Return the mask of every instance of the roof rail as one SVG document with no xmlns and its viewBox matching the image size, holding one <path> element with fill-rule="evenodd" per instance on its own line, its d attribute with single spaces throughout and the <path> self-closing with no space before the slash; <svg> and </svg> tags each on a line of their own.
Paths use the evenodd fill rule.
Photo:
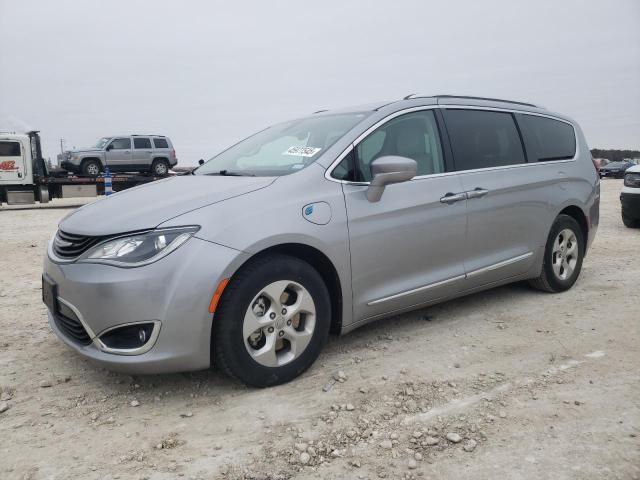
<svg viewBox="0 0 640 480">
<path fill-rule="evenodd" d="M 406 100 L 415 98 L 419 98 L 454 99 L 464 99 L 475 100 L 494 101 L 508 103 L 532 107 L 537 108 L 544 108 L 537 105 L 529 103 L 509 100 L 495 98 L 485 97 L 470 96 L 454 95 L 431 95 L 415 94 L 411 94 L 403 98 Z"/>
<path fill-rule="evenodd" d="M 323 109 L 315 111 L 311 114 L 323 113 L 321 112 L 326 112 L 329 110 L 327 109 Z"/>
</svg>

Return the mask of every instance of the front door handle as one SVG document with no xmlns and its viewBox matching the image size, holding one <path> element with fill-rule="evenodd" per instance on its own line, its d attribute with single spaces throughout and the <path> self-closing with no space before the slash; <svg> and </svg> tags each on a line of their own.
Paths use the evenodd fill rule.
<svg viewBox="0 0 640 480">
<path fill-rule="evenodd" d="M 441 203 L 449 204 L 452 204 L 462 200 L 466 199 L 466 194 L 464 193 L 455 193 L 449 192 L 439 199 Z"/>
<path fill-rule="evenodd" d="M 471 191 L 466 192 L 467 196 L 468 199 L 479 198 L 480 198 L 488 194 L 489 192 L 488 190 L 478 187 L 477 187 L 473 190 L 469 190 Z"/>
</svg>

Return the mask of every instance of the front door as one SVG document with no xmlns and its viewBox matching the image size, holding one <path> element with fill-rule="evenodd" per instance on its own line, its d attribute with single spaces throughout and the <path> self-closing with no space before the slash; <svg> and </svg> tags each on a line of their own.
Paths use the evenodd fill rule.
<svg viewBox="0 0 640 480">
<path fill-rule="evenodd" d="M 119 137 L 113 139 L 107 147 L 105 154 L 106 162 L 107 165 L 111 170 L 118 171 L 126 170 L 132 163 L 132 151 L 131 138 L 127 137 Z"/>
<path fill-rule="evenodd" d="M 345 183 L 343 187 L 348 217 L 351 257 L 354 318 L 358 321 L 432 301 L 457 292 L 464 277 L 463 255 L 466 227 L 466 200 L 462 194 L 452 198 L 444 198 L 463 191 L 457 174 L 445 172 L 445 164 L 436 120 L 432 110 L 423 110 L 397 116 L 380 126 L 355 147 L 352 160 L 360 182 L 371 181 L 370 164 L 374 159 L 384 155 L 398 155 L 414 159 L 418 164 L 418 175 L 411 181 L 387 186 L 379 202 L 371 203 L 365 196 L 367 186 Z"/>
</svg>

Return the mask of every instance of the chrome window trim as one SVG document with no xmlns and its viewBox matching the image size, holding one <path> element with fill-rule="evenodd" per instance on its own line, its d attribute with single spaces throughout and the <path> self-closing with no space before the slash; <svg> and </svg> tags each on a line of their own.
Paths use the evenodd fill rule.
<svg viewBox="0 0 640 480">
<path fill-rule="evenodd" d="M 418 111 L 429 110 L 437 108 L 437 105 L 426 105 L 407 108 L 390 114 L 377 122 L 371 126 L 356 138 L 330 165 L 325 171 L 325 178 L 331 181 L 344 184 L 365 185 L 369 185 L 370 182 L 355 182 L 337 179 L 332 177 L 331 174 L 335 168 L 345 156 L 355 149 L 360 142 L 376 129 L 385 123 L 401 115 Z"/>
<path fill-rule="evenodd" d="M 553 115 L 549 114 L 497 107 L 468 106 L 462 105 L 443 104 L 441 105 L 429 105 L 413 107 L 397 111 L 385 117 L 377 122 L 356 138 L 329 166 L 325 171 L 324 177 L 328 180 L 337 183 L 361 186 L 368 186 L 371 182 L 356 182 L 337 179 L 331 176 L 334 169 L 360 142 L 381 125 L 401 115 L 418 111 L 434 109 L 444 109 L 448 108 L 478 110 L 493 111 L 544 117 L 562 122 L 571 126 L 574 132 L 574 137 L 576 141 L 576 150 L 574 156 L 570 159 L 529 162 L 520 164 L 506 165 L 448 172 L 417 176 L 413 177 L 410 181 L 447 176 L 465 173 L 481 172 L 514 168 L 531 167 L 538 165 L 544 165 L 573 162 L 577 160 L 579 149 L 577 134 L 575 127 L 571 122 Z"/>
<path fill-rule="evenodd" d="M 131 356 L 136 355 L 140 355 L 150 350 L 155 344 L 159 335 L 161 327 L 161 322 L 158 320 L 145 320 L 147 321 L 130 322 L 117 325 L 108 328 L 102 331 L 99 335 L 95 337 L 94 342 L 97 347 L 104 352 L 112 354 Z M 132 349 L 119 349 L 107 347 L 100 339 L 101 336 L 113 330 L 128 326 L 141 324 L 145 324 L 148 323 L 153 323 L 153 329 L 150 337 L 144 345 L 140 347 Z"/>
</svg>

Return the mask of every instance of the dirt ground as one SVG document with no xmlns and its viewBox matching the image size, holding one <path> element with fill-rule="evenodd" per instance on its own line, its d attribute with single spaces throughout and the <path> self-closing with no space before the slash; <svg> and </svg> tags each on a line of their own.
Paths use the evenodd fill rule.
<svg viewBox="0 0 640 480">
<path fill-rule="evenodd" d="M 98 369 L 66 348 L 50 331 L 40 296 L 40 271 L 46 243 L 69 208 L 0 209 L 0 479 L 204 479 L 231 478 L 370 479 L 379 478 L 636 479 L 640 478 L 640 232 L 622 226 L 618 196 L 622 185 L 620 180 L 602 181 L 601 225 L 576 286 L 567 293 L 553 295 L 536 292 L 518 283 L 372 324 L 341 338 L 333 338 L 315 365 L 302 377 L 287 385 L 264 390 L 246 389 L 213 370 L 185 374 L 131 377 Z"/>
</svg>

